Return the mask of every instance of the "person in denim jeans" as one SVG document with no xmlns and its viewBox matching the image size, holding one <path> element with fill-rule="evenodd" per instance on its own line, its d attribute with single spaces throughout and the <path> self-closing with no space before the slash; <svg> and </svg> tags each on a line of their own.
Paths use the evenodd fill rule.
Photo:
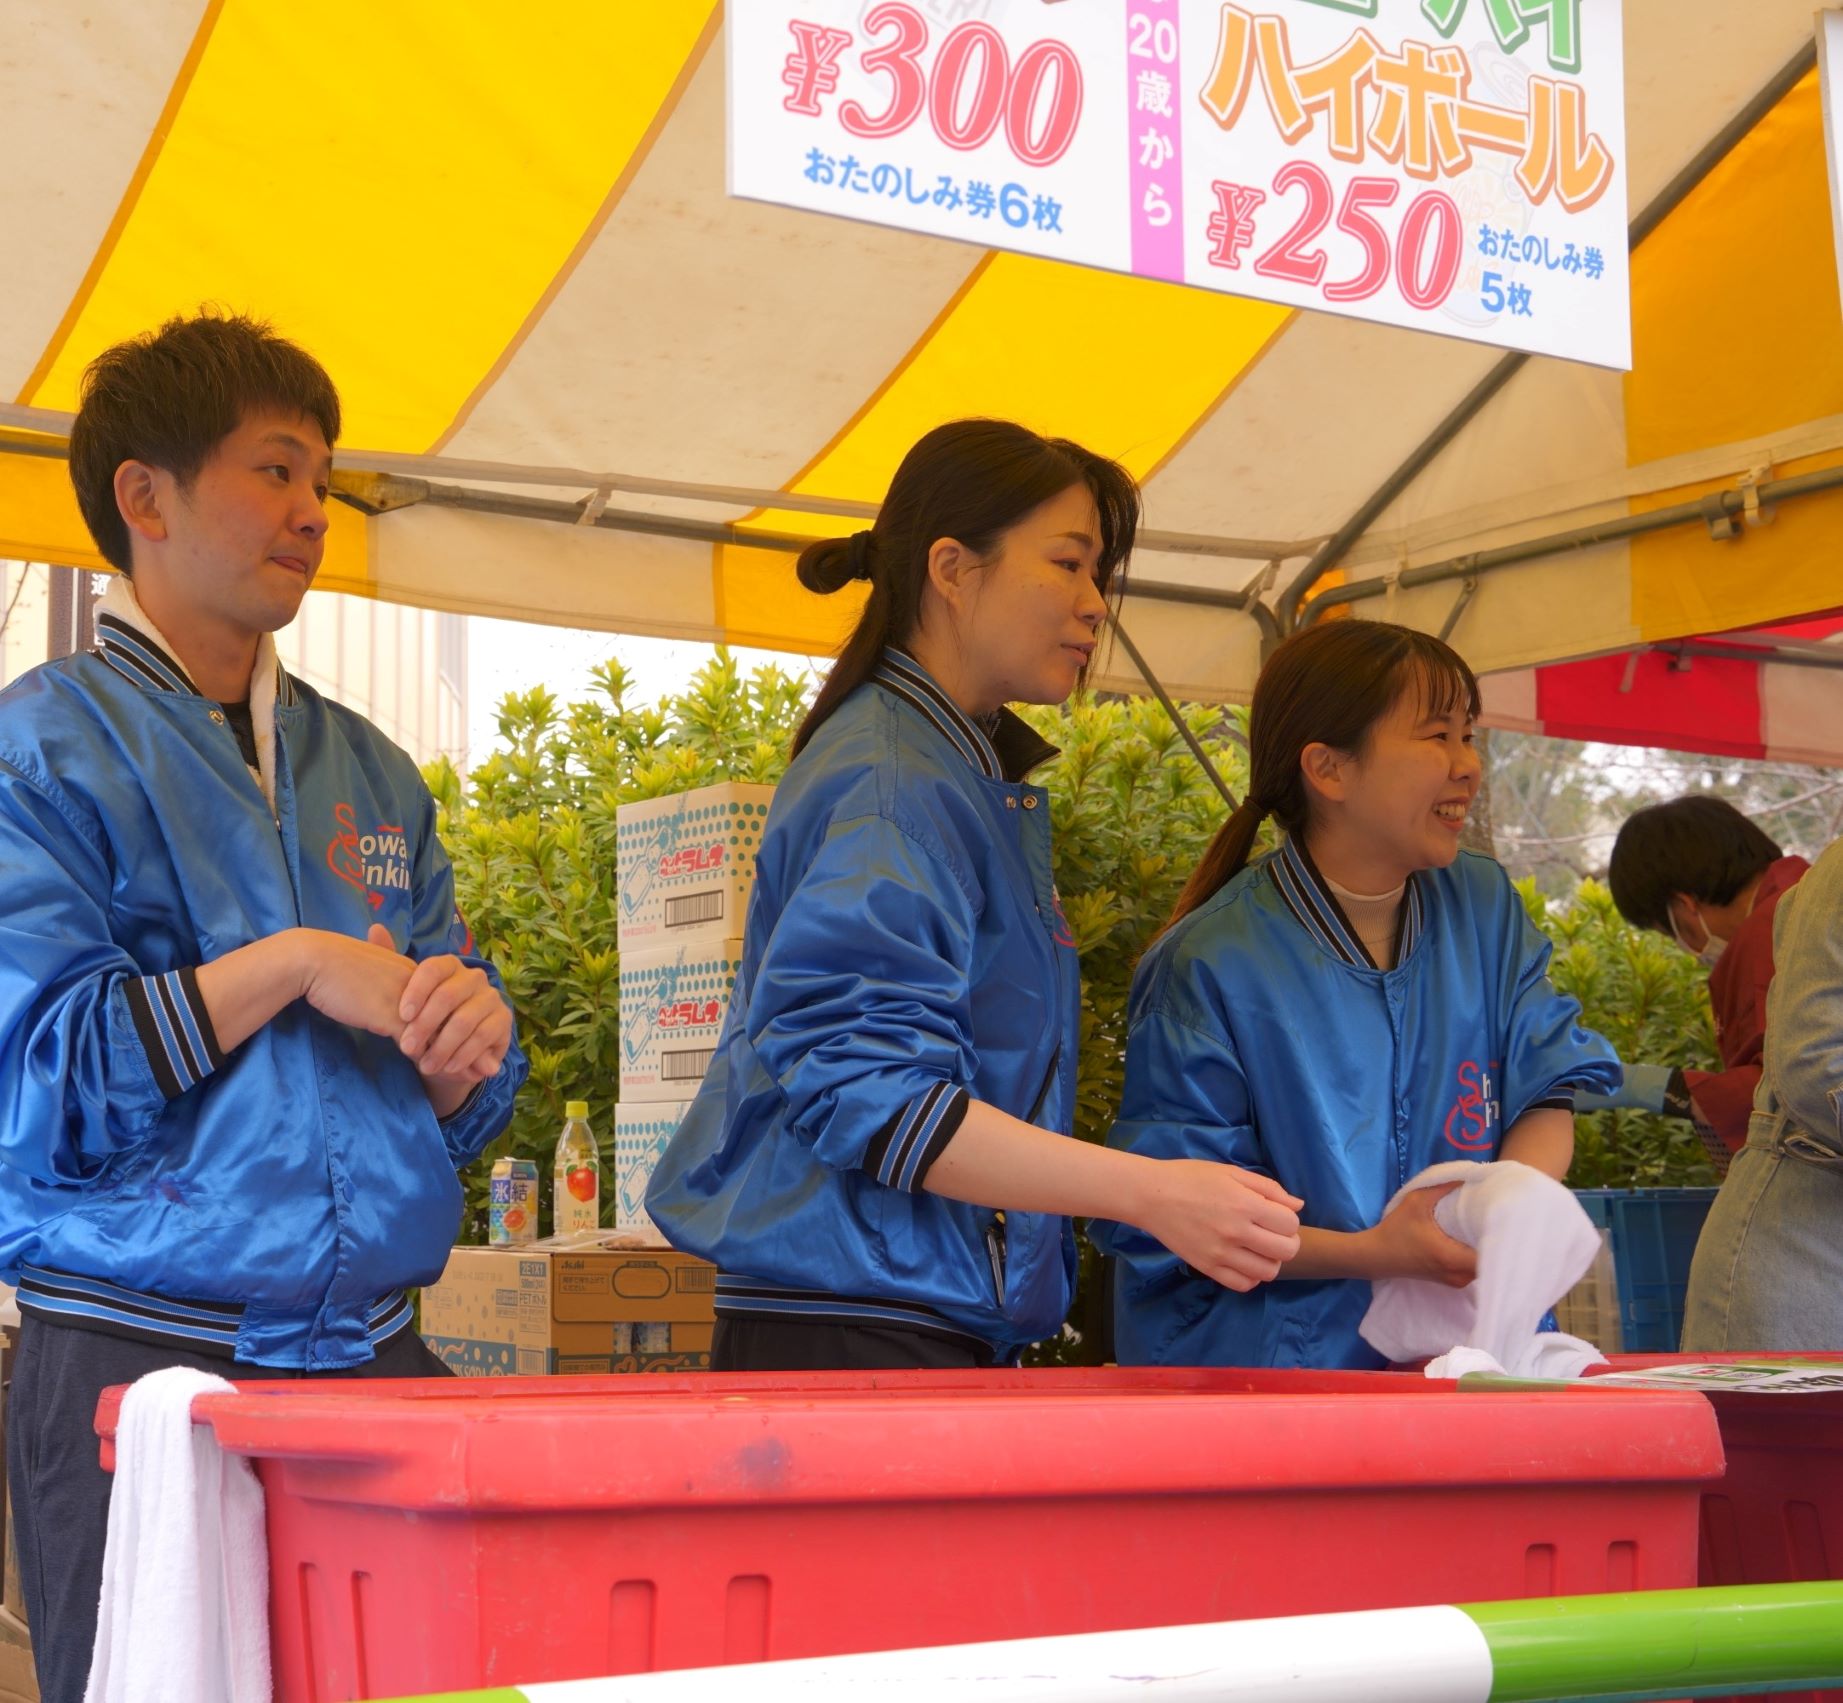
<svg viewBox="0 0 1843 1703">
<path fill-rule="evenodd" d="M 1762 1076 L 1745 1145 L 1737 1155 L 1700 1238 L 1691 1273 L 1682 1346 L 1685 1352 L 1843 1350 L 1843 841 L 1826 850 L 1800 884 L 1780 900 L 1774 927 L 1775 978 L 1769 993 Z"/>
</svg>

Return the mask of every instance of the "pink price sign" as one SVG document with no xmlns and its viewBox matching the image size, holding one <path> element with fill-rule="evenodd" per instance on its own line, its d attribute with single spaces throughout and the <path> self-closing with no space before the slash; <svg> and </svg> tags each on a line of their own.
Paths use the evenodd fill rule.
<svg viewBox="0 0 1843 1703">
<path fill-rule="evenodd" d="M 1182 131 L 1178 109 L 1181 53 L 1180 33 L 1173 0 L 1128 0 L 1125 9 L 1131 269 L 1135 274 L 1180 282 L 1184 279 Z"/>
<path fill-rule="evenodd" d="M 991 248 L 1619 368 L 1631 364 L 1621 0 L 750 0 L 726 8 L 730 98 L 729 183 L 733 194 Z"/>
</svg>

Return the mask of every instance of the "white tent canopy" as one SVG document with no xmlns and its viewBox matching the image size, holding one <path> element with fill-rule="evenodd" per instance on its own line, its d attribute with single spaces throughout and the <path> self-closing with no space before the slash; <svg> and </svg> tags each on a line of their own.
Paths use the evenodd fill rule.
<svg viewBox="0 0 1843 1703">
<path fill-rule="evenodd" d="M 321 0 L 282 13 L 255 0 L 15 1 L 0 24 L 0 296 L 0 448 L 1 555 L 93 565 L 56 453 L 84 362 L 113 339 L 210 300 L 267 316 L 326 360 L 347 402 L 340 485 L 374 512 L 339 518 L 321 582 L 335 589 L 465 612 L 816 652 L 835 643 L 854 611 L 799 591 L 788 552 L 753 542 L 861 526 L 907 444 L 940 419 L 1008 415 L 1117 455 L 1145 481 L 1150 537 L 1136 559 L 1122 625 L 1176 696 L 1245 696 L 1267 640 L 1304 610 L 1319 568 L 1346 574 L 1361 611 L 1443 630 L 1485 671 L 1499 719 L 1560 730 L 1586 721 L 1550 706 L 1558 662 L 1778 624 L 1843 608 L 1842 497 L 1784 484 L 1843 464 L 1843 351 L 1807 0 L 1626 0 L 1628 182 L 1643 239 L 1634 260 L 1635 369 L 1625 376 L 1539 357 L 1514 364 L 1479 346 L 731 199 L 724 193 L 722 7 L 705 0 L 609 12 L 589 2 L 525 10 Z M 1757 718 L 1732 744 L 1817 759 L 1843 757 L 1843 676 L 1769 633 L 1706 655 L 1675 652 L 1656 692 L 1746 670 Z M 1589 545 L 1580 537 L 1713 494 L 1737 514 Z M 1469 555 L 1564 533 L 1573 544 L 1467 578 Z M 1117 651 L 1106 684 L 1138 685 L 1129 656 Z"/>
</svg>

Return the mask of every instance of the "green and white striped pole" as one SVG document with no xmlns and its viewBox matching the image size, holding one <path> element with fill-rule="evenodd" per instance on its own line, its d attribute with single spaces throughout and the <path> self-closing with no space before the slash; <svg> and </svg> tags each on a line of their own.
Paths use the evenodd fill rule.
<svg viewBox="0 0 1843 1703">
<path fill-rule="evenodd" d="M 986 1643 L 528 1685 L 428 1698 L 421 1703 L 707 1703 L 718 1696 L 750 1703 L 955 1703 L 1402 1703 L 1615 1703 L 1794 1690 L 1843 1684 L 1843 1583 L 1824 1582 L 1559 1598 L 1295 1617 Z"/>
</svg>

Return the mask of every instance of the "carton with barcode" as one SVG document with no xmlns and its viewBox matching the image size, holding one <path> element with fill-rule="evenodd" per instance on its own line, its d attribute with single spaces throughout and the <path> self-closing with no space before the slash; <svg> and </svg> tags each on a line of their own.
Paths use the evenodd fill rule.
<svg viewBox="0 0 1843 1703">
<path fill-rule="evenodd" d="M 641 1237 L 645 1245 L 663 1245 L 665 1240 L 645 1210 L 645 1193 L 654 1169 L 687 1110 L 689 1102 L 623 1101 L 615 1107 L 615 1227 Z"/>
<path fill-rule="evenodd" d="M 694 1097 L 714 1057 L 726 1018 L 742 955 L 742 940 L 733 938 L 711 942 L 682 941 L 652 953 L 622 951 L 619 966 L 619 1101 L 683 1102 Z"/>
<path fill-rule="evenodd" d="M 619 806 L 616 813 L 617 883 L 617 940 L 621 952 L 656 953 L 677 940 L 717 941 L 741 935 L 762 833 L 774 789 L 764 785 L 729 783 Z"/>
</svg>

